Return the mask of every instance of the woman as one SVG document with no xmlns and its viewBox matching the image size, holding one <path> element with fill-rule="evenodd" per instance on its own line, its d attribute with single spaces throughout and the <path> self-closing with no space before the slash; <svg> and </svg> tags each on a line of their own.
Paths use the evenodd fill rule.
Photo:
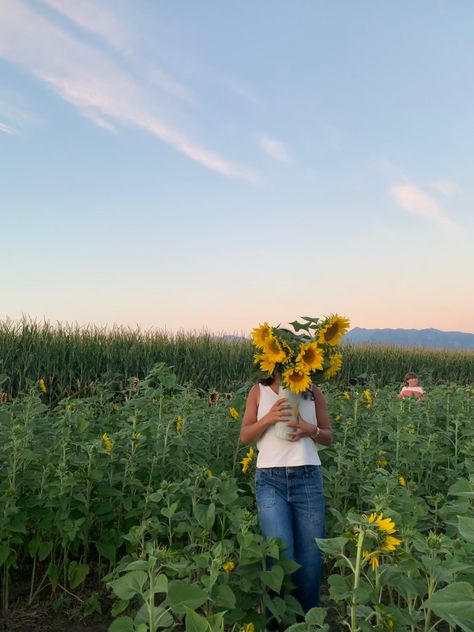
<svg viewBox="0 0 474 632">
<path fill-rule="evenodd" d="M 332 430 L 325 399 L 319 388 L 313 385 L 305 395 L 300 405 L 297 425 L 292 427 L 288 421 L 291 406 L 285 398 L 279 398 L 280 374 L 274 373 L 273 377 L 263 380 L 252 388 L 248 396 L 240 437 L 243 444 L 257 443 L 258 452 L 256 478 L 256 494 L 260 525 L 264 537 L 280 538 L 286 546 L 284 553 L 287 558 L 295 560 L 301 567 L 293 577 L 296 587 L 295 595 L 305 612 L 319 605 L 319 597 L 322 563 L 322 555 L 315 543 L 315 538 L 324 538 L 324 502 L 322 478 L 316 444 L 330 445 L 332 441 Z M 275 423 L 287 421 L 291 431 L 291 440 L 279 439 L 275 433 Z"/>
<path fill-rule="evenodd" d="M 416 374 L 412 372 L 410 372 L 405 375 L 404 384 L 398 396 L 401 399 L 408 397 L 414 396 L 415 398 L 424 399 L 423 395 L 424 391 L 423 387 L 418 384 L 418 378 Z"/>
</svg>

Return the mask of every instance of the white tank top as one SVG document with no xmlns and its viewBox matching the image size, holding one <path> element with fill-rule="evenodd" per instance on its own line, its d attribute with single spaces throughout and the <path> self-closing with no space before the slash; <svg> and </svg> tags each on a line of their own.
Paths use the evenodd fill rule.
<svg viewBox="0 0 474 632">
<path fill-rule="evenodd" d="M 316 443 L 309 437 L 305 437 L 297 441 L 288 441 L 275 436 L 275 426 L 271 424 L 256 442 L 258 453 L 256 466 L 260 468 L 277 467 L 287 467 L 305 465 L 320 465 L 321 463 L 317 450 Z M 265 416 L 280 396 L 270 387 L 259 384 L 260 398 L 257 414 L 257 421 Z M 301 417 L 307 422 L 317 425 L 315 405 L 314 401 L 310 399 L 302 399 L 299 410 Z"/>
</svg>

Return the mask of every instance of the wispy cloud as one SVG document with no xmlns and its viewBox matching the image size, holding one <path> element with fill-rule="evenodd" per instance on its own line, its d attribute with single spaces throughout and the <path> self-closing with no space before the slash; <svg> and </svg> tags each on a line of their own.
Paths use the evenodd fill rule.
<svg viewBox="0 0 474 632">
<path fill-rule="evenodd" d="M 93 0 L 41 0 L 44 4 L 59 12 L 72 21 L 84 29 L 104 39 L 109 45 L 118 50 L 126 50 L 131 44 L 129 32 L 116 15 L 106 10 L 103 5 Z"/>
<path fill-rule="evenodd" d="M 97 3 L 96 0 L 42 0 L 42 2 L 62 15 L 79 27 L 93 34 L 106 43 L 139 69 L 149 82 L 153 83 L 166 93 L 190 102 L 194 101 L 194 96 L 191 91 L 181 83 L 171 77 L 161 69 L 157 68 L 145 57 L 138 52 L 139 47 L 136 36 L 118 17 L 116 13 L 107 10 L 105 6 Z"/>
<path fill-rule="evenodd" d="M 17 133 L 17 131 L 11 127 L 7 125 L 0 122 L 0 132 L 1 132 L 12 135 L 16 135 Z"/>
<path fill-rule="evenodd" d="M 432 187 L 446 196 L 450 196 L 454 194 L 459 193 L 461 189 L 458 184 L 450 180 L 444 179 L 436 180 L 431 182 Z"/>
<path fill-rule="evenodd" d="M 451 232 L 457 229 L 456 225 L 447 215 L 436 200 L 418 187 L 412 184 L 404 184 L 391 187 L 390 192 L 393 197 L 400 206 L 409 212 L 420 216 L 433 222 L 443 229 Z"/>
<path fill-rule="evenodd" d="M 263 100 L 256 95 L 254 93 L 250 87 L 239 81 L 235 80 L 225 79 L 224 84 L 228 90 L 237 96 L 260 109 L 264 108 L 264 104 Z"/>
<path fill-rule="evenodd" d="M 255 175 L 249 170 L 233 163 L 189 139 L 186 134 L 165 122 L 157 112 L 158 108 L 146 90 L 102 51 L 85 43 L 30 8 L 21 0 L 3 0 L 0 6 L 0 56 L 22 67 L 34 76 L 50 86 L 60 97 L 77 108 L 84 115 L 96 124 L 110 131 L 114 131 L 117 124 L 129 125 L 143 129 L 205 167 L 224 175 L 252 182 L 256 181 Z M 109 41 L 115 41 L 115 25 L 102 21 L 97 29 L 100 34 L 108 33 Z M 75 12 L 74 17 L 82 26 L 90 20 L 90 12 L 83 12 L 80 16 Z M 56 4 L 69 8 L 72 20 L 73 4 L 47 0 L 52 5 Z M 91 2 L 84 2 L 80 6 L 90 8 Z"/>
<path fill-rule="evenodd" d="M 286 147 L 279 141 L 275 139 L 265 136 L 260 139 L 260 145 L 264 152 L 272 158 L 277 161 L 286 163 L 291 162 Z"/>
</svg>

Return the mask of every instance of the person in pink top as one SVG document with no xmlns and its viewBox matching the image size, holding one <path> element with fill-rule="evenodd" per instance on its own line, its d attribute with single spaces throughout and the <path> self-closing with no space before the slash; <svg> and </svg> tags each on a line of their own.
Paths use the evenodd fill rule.
<svg viewBox="0 0 474 632">
<path fill-rule="evenodd" d="M 416 373 L 410 372 L 406 374 L 404 380 L 404 384 L 398 396 L 401 399 L 413 396 L 417 398 L 424 399 L 424 391 L 423 387 L 418 384 L 418 379 Z"/>
</svg>

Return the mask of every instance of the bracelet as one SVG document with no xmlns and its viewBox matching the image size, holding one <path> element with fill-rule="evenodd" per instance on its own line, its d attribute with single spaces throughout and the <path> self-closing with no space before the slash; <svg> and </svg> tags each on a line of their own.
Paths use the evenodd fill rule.
<svg viewBox="0 0 474 632">
<path fill-rule="evenodd" d="M 318 437 L 320 433 L 320 429 L 319 426 L 317 426 L 315 431 L 312 435 L 313 439 L 314 438 Z"/>
</svg>

